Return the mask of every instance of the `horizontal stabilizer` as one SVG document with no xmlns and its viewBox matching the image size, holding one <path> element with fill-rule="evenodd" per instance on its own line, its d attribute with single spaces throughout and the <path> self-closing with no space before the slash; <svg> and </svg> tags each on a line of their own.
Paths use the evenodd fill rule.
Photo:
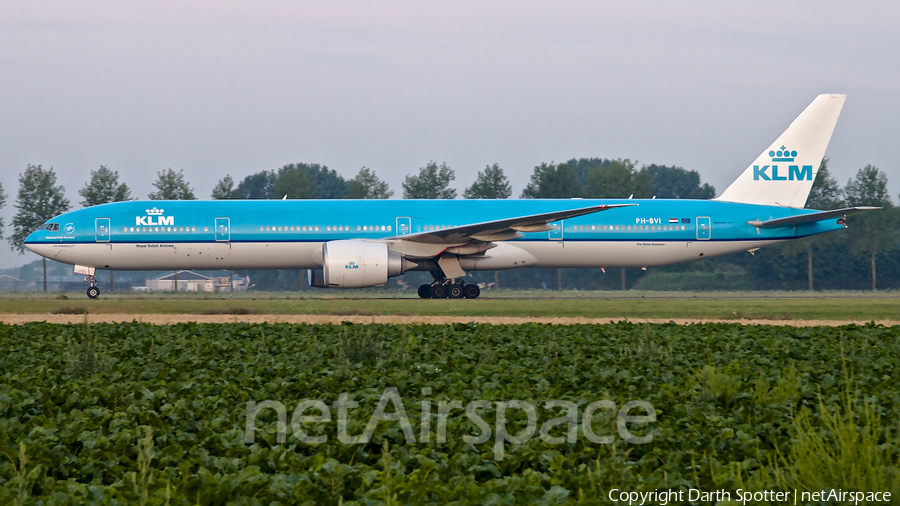
<svg viewBox="0 0 900 506">
<path fill-rule="evenodd" d="M 868 211 L 882 209 L 879 207 L 872 207 L 863 206 L 803 214 L 788 217 L 764 221 L 758 221 L 752 220 L 747 222 L 749 225 L 760 228 L 768 228 L 791 227 L 799 224 L 820 221 L 828 219 L 837 218 L 848 215 Z"/>
</svg>

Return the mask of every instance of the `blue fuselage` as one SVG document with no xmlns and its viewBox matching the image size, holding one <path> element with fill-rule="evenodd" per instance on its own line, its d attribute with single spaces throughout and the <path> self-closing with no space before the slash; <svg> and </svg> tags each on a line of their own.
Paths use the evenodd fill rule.
<svg viewBox="0 0 900 506">
<path fill-rule="evenodd" d="M 763 221 L 813 212 L 809 210 L 705 200 L 544 200 L 234 200 L 212 201 L 136 201 L 107 204 L 68 212 L 54 219 L 26 239 L 26 247 L 40 254 L 67 263 L 110 269 L 247 268 L 315 268 L 321 266 L 320 246 L 327 241 L 355 239 L 392 242 L 407 235 L 431 230 L 603 204 L 638 204 L 563 220 L 555 230 L 520 234 L 504 243 L 524 249 L 536 257 L 538 266 L 593 266 L 598 267 L 663 265 L 759 247 L 768 243 L 812 235 L 844 228 L 833 220 L 805 223 L 791 227 L 764 229 L 748 225 L 748 221 Z"/>
</svg>

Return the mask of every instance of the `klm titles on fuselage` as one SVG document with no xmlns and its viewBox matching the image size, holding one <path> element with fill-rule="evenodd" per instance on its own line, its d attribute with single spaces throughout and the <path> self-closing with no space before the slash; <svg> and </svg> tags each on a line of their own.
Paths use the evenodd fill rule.
<svg viewBox="0 0 900 506">
<path fill-rule="evenodd" d="M 149 215 L 136 217 L 136 226 L 174 226 L 174 216 L 162 216 L 165 210 L 154 207 L 151 209 L 146 209 L 145 212 Z"/>
<path fill-rule="evenodd" d="M 136 226 L 174 226 L 174 216 L 167 216 L 144 216 L 142 217 L 136 217 Z"/>
</svg>

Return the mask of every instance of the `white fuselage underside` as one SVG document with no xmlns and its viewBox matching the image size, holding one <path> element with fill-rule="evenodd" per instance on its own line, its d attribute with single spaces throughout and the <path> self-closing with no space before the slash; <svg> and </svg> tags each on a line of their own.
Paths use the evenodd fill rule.
<svg viewBox="0 0 900 506">
<path fill-rule="evenodd" d="M 287 242 L 219 243 L 201 242 L 197 243 L 108 243 L 52 244 L 30 245 L 30 249 L 48 258 L 61 262 L 113 270 L 131 270 L 224 269 L 231 270 L 254 269 L 310 269 L 322 267 L 322 242 Z M 498 248 L 489 251 L 482 257 L 461 258 L 461 263 L 466 270 L 490 270 L 535 267 L 567 268 L 572 267 L 649 267 L 673 264 L 758 248 L 778 241 L 769 240 L 747 241 L 661 241 L 657 242 L 625 241 L 561 241 L 517 241 L 500 243 Z"/>
</svg>

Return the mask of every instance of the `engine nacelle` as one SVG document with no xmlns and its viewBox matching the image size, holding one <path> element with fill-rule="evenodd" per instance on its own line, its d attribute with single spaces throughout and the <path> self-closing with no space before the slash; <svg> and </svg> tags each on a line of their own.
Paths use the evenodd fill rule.
<svg viewBox="0 0 900 506">
<path fill-rule="evenodd" d="M 355 288 L 379 286 L 384 285 L 388 278 L 400 275 L 415 265 L 402 257 L 398 252 L 390 250 L 385 244 L 356 240 L 339 240 L 323 243 L 323 269 L 309 271 L 310 286 L 338 288 Z"/>
</svg>

